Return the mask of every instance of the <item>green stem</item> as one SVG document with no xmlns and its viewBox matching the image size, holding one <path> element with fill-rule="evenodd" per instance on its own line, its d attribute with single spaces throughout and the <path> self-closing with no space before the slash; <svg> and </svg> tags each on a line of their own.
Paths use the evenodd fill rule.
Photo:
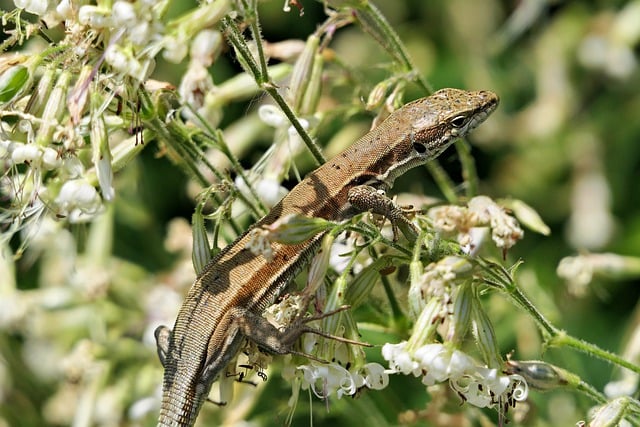
<svg viewBox="0 0 640 427">
<path fill-rule="evenodd" d="M 344 229 L 346 231 L 351 231 L 360 234 L 365 237 L 370 241 L 375 241 L 379 242 L 383 245 L 394 249 L 408 256 L 411 256 L 412 251 L 394 241 L 388 239 L 382 236 L 379 232 L 372 227 L 365 223 L 361 223 L 357 225 L 353 224 L 347 224 Z"/>
<path fill-rule="evenodd" d="M 221 24 L 229 40 L 249 70 L 244 70 L 251 74 L 258 85 L 259 86 L 263 85 L 267 80 L 267 76 L 263 76 L 256 62 L 239 29 L 233 20 L 227 15 L 222 20 Z"/>
<path fill-rule="evenodd" d="M 455 191 L 455 187 L 453 183 L 450 178 L 441 166 L 436 160 L 432 160 L 424 164 L 432 176 L 437 185 L 447 201 L 448 202 L 453 204 L 457 202 L 457 196 Z"/>
<path fill-rule="evenodd" d="M 250 8 L 245 0 L 243 0 L 243 5 L 248 11 L 249 9 L 251 18 L 249 21 L 252 36 L 256 44 L 257 55 L 260 63 L 261 74 L 265 80 L 266 82 L 269 76 L 267 66 L 267 62 L 264 54 L 262 38 L 259 21 L 259 16 L 257 10 L 257 0 L 252 0 Z"/>
<path fill-rule="evenodd" d="M 463 179 L 466 185 L 466 196 L 470 199 L 478 194 L 478 177 L 474 159 L 471 153 L 470 144 L 465 140 L 459 139 L 454 143 L 462 166 L 462 171 Z"/>
<path fill-rule="evenodd" d="M 326 160 L 319 147 L 311 138 L 304 128 L 287 103 L 277 90 L 276 85 L 263 85 L 264 90 L 270 95 L 282 110 L 303 140 L 313 157 L 316 164 L 320 165 L 326 162 Z"/>
<path fill-rule="evenodd" d="M 194 141 L 208 145 L 216 144 L 220 150 L 226 155 L 233 165 L 236 172 L 246 184 L 252 196 L 257 202 L 260 205 L 256 206 L 253 203 L 245 194 L 238 190 L 235 191 L 235 195 L 258 217 L 262 216 L 266 214 L 266 209 L 246 176 L 241 166 L 235 157 L 236 163 L 234 163 L 229 156 L 230 152 L 228 149 L 224 150 L 224 145 L 219 142 L 223 140 L 220 134 L 216 141 L 212 141 L 211 137 L 204 134 L 198 133 L 193 136 Z M 215 176 L 221 182 L 226 180 L 225 176 L 216 169 L 202 153 L 201 160 L 205 165 Z M 219 133 L 214 131 L 214 135 Z"/>
<path fill-rule="evenodd" d="M 166 123 L 159 118 L 159 114 L 148 93 L 142 90 L 140 93 L 141 98 L 147 109 L 153 112 L 145 122 L 146 126 L 154 132 L 157 138 L 165 142 L 165 147 L 172 153 L 177 165 L 183 169 L 187 175 L 198 181 L 203 187 L 207 187 L 209 183 L 205 176 L 202 174 L 197 165 L 199 161 L 204 162 L 216 176 L 220 180 L 224 179 L 206 159 L 206 157 L 194 142 L 188 130 L 181 124 L 175 121 L 170 121 Z M 237 234 L 241 234 L 243 230 L 234 219 L 229 218 L 229 222 L 233 230 Z M 213 199 L 218 206 L 222 205 L 222 200 L 218 194 L 212 193 Z"/>
<path fill-rule="evenodd" d="M 326 160 L 317 144 L 313 141 L 287 103 L 278 91 L 275 83 L 271 82 L 268 75 L 263 76 L 237 26 L 233 20 L 226 16 L 222 21 L 222 25 L 228 35 L 229 40 L 242 58 L 244 63 L 249 67 L 249 71 L 254 77 L 257 84 L 271 96 L 281 109 L 296 130 L 311 153 L 317 165 L 323 164 Z"/>
<path fill-rule="evenodd" d="M 394 292 L 391 284 L 387 277 L 387 276 L 381 274 L 380 278 L 383 285 L 384 291 L 390 306 L 392 319 L 396 326 L 404 317 L 402 311 Z M 379 255 L 373 246 L 370 248 L 372 259 L 378 259 Z"/>
<path fill-rule="evenodd" d="M 529 300 L 524 294 L 516 285 L 513 279 L 508 271 L 498 265 L 481 259 L 478 264 L 483 267 L 483 271 L 490 277 L 485 279 L 486 283 L 502 289 L 506 291 L 510 297 L 532 317 L 542 331 L 546 338 L 546 345 L 556 347 L 567 347 L 575 349 L 589 355 L 619 366 L 626 368 L 635 373 L 640 374 L 640 366 L 634 364 L 609 351 L 604 350 L 593 344 L 578 339 L 569 335 L 564 331 L 556 327 L 549 321 L 544 316 Z"/>
<path fill-rule="evenodd" d="M 364 29 L 371 35 L 395 58 L 400 62 L 405 70 L 414 74 L 417 83 L 425 93 L 429 94 L 433 93 L 433 89 L 423 76 L 417 71 L 411 60 L 406 48 L 397 34 L 381 12 L 370 1 L 366 1 L 362 9 L 356 9 L 356 13 L 362 24 Z M 381 34 L 376 31 L 379 30 Z"/>
<path fill-rule="evenodd" d="M 237 158 L 233 153 L 224 139 L 222 132 L 211 127 L 211 126 L 197 111 L 191 110 L 198 118 L 203 126 L 213 137 L 213 141 L 218 149 L 225 155 L 230 162 L 234 170 L 245 183 L 249 191 L 256 202 L 258 206 L 254 206 L 252 203 L 248 205 L 256 216 L 263 216 L 267 213 L 267 209 L 250 181 L 246 175 L 244 169 Z M 206 161 L 207 167 L 221 180 L 221 175 L 211 163 Z M 246 203 L 248 200 L 242 200 Z"/>
<path fill-rule="evenodd" d="M 587 354 L 628 369 L 636 374 L 640 374 L 640 366 L 634 364 L 622 358 L 614 353 L 602 349 L 591 343 L 586 342 L 566 334 L 563 330 L 556 334 L 546 341 L 549 346 L 560 347 L 567 347 L 572 348 Z"/>
</svg>

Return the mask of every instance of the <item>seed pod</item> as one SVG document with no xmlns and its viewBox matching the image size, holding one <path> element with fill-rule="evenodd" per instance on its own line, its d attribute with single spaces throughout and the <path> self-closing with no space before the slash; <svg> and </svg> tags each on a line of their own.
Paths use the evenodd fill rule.
<svg viewBox="0 0 640 427">
<path fill-rule="evenodd" d="M 292 71 L 290 85 L 289 98 L 295 112 L 299 112 L 301 106 L 306 93 L 309 86 L 314 68 L 314 64 L 319 55 L 317 55 L 320 41 L 319 37 L 315 35 L 311 35 L 307 40 L 305 47 L 300 56 L 297 60 Z"/>
<path fill-rule="evenodd" d="M 550 233 L 550 229 L 544 222 L 540 216 L 532 207 L 520 200 L 516 199 L 509 199 L 501 202 L 502 205 L 512 210 L 519 222 L 531 230 L 548 237 Z"/>
<path fill-rule="evenodd" d="M 37 117 L 41 117 L 42 115 L 56 80 L 57 70 L 57 66 L 51 65 L 45 68 L 44 72 L 40 78 L 36 87 L 30 97 L 26 107 L 25 108 L 25 112 Z"/>
<path fill-rule="evenodd" d="M 90 136 L 93 154 L 93 161 L 102 194 L 104 200 L 108 201 L 112 201 L 115 195 L 115 191 L 113 185 L 112 157 L 109 145 L 107 132 L 104 117 L 100 114 L 94 114 L 92 119 Z"/>
<path fill-rule="evenodd" d="M 60 75 L 45 106 L 42 116 L 42 123 L 36 137 L 36 144 L 40 146 L 46 146 L 50 144 L 52 139 L 53 134 L 66 109 L 66 102 L 68 89 L 73 76 L 71 71 L 65 70 Z"/>
<path fill-rule="evenodd" d="M 575 384 L 579 383 L 579 379 L 574 375 L 551 364 L 541 361 L 522 361 L 508 360 L 505 365 L 505 373 L 522 375 L 529 386 L 540 391 L 546 391 L 555 389 L 570 384 Z"/>
</svg>

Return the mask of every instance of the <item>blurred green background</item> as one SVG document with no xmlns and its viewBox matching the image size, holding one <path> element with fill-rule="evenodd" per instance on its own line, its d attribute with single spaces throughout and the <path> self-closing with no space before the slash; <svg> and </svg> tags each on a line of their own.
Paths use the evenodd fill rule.
<svg viewBox="0 0 640 427">
<path fill-rule="evenodd" d="M 553 232 L 547 237 L 531 232 L 507 254 L 509 261 L 525 260 L 517 275 L 519 284 L 552 322 L 574 335 L 620 354 L 636 325 L 639 279 L 631 274 L 616 280 L 596 278 L 577 295 L 555 272 L 561 258 L 583 252 L 607 252 L 640 257 L 640 73 L 638 69 L 640 30 L 640 1 L 462 1 L 382 0 L 375 2 L 406 44 L 417 68 L 435 88 L 491 89 L 502 97 L 498 111 L 470 137 L 480 179 L 480 193 L 496 198 L 521 199 L 537 210 Z M 104 289 L 89 300 L 91 309 L 76 308 L 71 314 L 55 300 L 45 316 L 32 307 L 21 327 L 7 327 L 0 331 L 0 426 L 64 425 L 70 420 L 63 407 L 73 408 L 77 399 L 90 397 L 73 393 L 67 365 L 64 376 L 54 365 L 81 363 L 62 355 L 77 346 L 78 336 L 118 345 L 93 347 L 88 353 L 105 362 L 94 384 L 99 404 L 111 409 L 80 425 L 154 425 L 154 409 L 136 421 L 129 418 L 132 404 L 152 394 L 162 375 L 152 344 L 139 344 L 149 321 L 148 299 L 157 283 L 170 282 L 181 265 L 188 265 L 190 256 L 185 249 L 178 254 L 164 245 L 170 222 L 178 217 L 189 219 L 195 206 L 187 190 L 187 178 L 151 145 L 117 177 L 113 230 L 103 231 L 113 237 L 113 273 Z M 407 419 L 409 425 L 480 425 L 478 420 L 440 419 L 421 413 L 428 399 L 417 379 L 395 377 L 385 393 L 368 392 L 354 400 L 332 400 L 327 411 L 323 402 L 314 401 L 313 425 L 396 425 Z M 487 302 L 504 352 L 514 350 L 518 359 L 545 359 L 572 370 L 600 390 L 617 373 L 607 364 L 568 350 L 541 350 L 539 337 L 530 321 L 503 300 L 491 297 Z M 355 73 L 326 95 L 326 103 L 366 96 L 376 83 L 389 75 L 384 65 L 390 61 L 384 50 L 356 25 L 338 30 L 329 48 Z M 282 12 L 283 1 L 262 1 L 260 17 L 265 40 L 272 42 L 295 38 L 305 39 L 325 17 L 322 3 L 303 0 L 304 14 Z M 574 394 L 560 391 L 546 394 L 532 393 L 533 425 L 570 425 L 583 418 L 592 402 Z M 262 396 L 255 406 L 236 411 L 257 425 L 283 425 L 289 390 L 275 373 L 268 382 L 248 391 Z M 47 264 L 37 253 L 17 262 L 16 279 L 20 290 L 36 289 Z M 440 197 L 424 168 L 399 179 L 393 192 L 417 191 Z M 216 84 L 238 74 L 240 66 L 228 51 L 210 70 Z M 153 77 L 177 85 L 186 68 L 159 60 Z M 257 99 L 226 108 L 220 126 L 225 127 L 255 108 Z M 455 150 L 448 150 L 439 161 L 457 183 L 463 182 Z M 73 226 L 69 235 L 88 246 L 92 231 L 88 226 Z M 334 120 L 317 135 L 323 146 L 343 124 Z M 311 425 L 304 396 L 292 425 Z M 48 341 L 58 327 L 73 329 L 61 342 Z M 219 409 L 209 405 L 200 421 L 217 420 Z M 328 78 L 343 79 L 342 68 L 328 63 Z M 424 96 L 416 86 L 409 86 L 406 99 Z M 248 167 L 258 154 L 246 152 L 240 160 Z M 191 6 L 183 2 L 170 12 L 177 15 Z M 36 329 L 43 339 L 31 340 L 27 333 Z M 367 116 L 352 117 L 366 129 Z M 1 1 L 2 10 L 12 9 L 11 2 Z M 227 425 L 232 425 L 234 416 L 226 414 Z M 185 290 L 188 283 L 174 287 Z"/>
</svg>

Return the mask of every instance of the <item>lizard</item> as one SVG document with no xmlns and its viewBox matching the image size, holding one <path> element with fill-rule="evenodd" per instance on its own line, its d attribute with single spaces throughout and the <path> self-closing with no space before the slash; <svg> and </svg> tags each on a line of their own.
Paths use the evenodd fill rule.
<svg viewBox="0 0 640 427">
<path fill-rule="evenodd" d="M 196 278 L 180 309 L 173 330 L 161 325 L 155 332 L 159 356 L 164 368 L 162 399 L 158 426 L 192 426 L 215 380 L 240 350 L 244 339 L 253 340 L 260 348 L 276 354 L 294 353 L 293 344 L 302 333 L 315 331 L 297 322 L 281 331 L 262 317 L 263 311 L 279 297 L 286 287 L 311 259 L 317 250 L 325 232 L 320 232 L 302 243 L 292 244 L 272 243 L 272 255 L 269 259 L 246 248 L 251 229 L 272 224 L 287 215 L 295 214 L 335 221 L 345 220 L 359 212 L 368 210 L 384 215 L 404 232 L 412 225 L 401 209 L 377 190 L 390 190 L 396 178 L 408 170 L 435 158 L 457 139 L 463 137 L 487 118 L 497 108 L 499 97 L 491 91 L 470 91 L 446 88 L 407 104 L 392 113 L 379 125 L 364 135 L 344 151 L 311 172 L 261 219 L 213 257 Z"/>
</svg>

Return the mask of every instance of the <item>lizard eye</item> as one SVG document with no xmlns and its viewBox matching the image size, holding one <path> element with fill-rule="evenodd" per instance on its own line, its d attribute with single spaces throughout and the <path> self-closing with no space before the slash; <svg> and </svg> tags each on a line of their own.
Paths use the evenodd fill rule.
<svg viewBox="0 0 640 427">
<path fill-rule="evenodd" d="M 418 153 L 420 154 L 424 154 L 427 150 L 426 146 L 425 145 L 420 143 L 414 142 L 413 145 L 414 150 Z"/>
<path fill-rule="evenodd" d="M 455 128 L 459 128 L 463 126 L 466 122 L 466 116 L 461 115 L 456 117 L 451 120 L 451 125 Z"/>
</svg>

